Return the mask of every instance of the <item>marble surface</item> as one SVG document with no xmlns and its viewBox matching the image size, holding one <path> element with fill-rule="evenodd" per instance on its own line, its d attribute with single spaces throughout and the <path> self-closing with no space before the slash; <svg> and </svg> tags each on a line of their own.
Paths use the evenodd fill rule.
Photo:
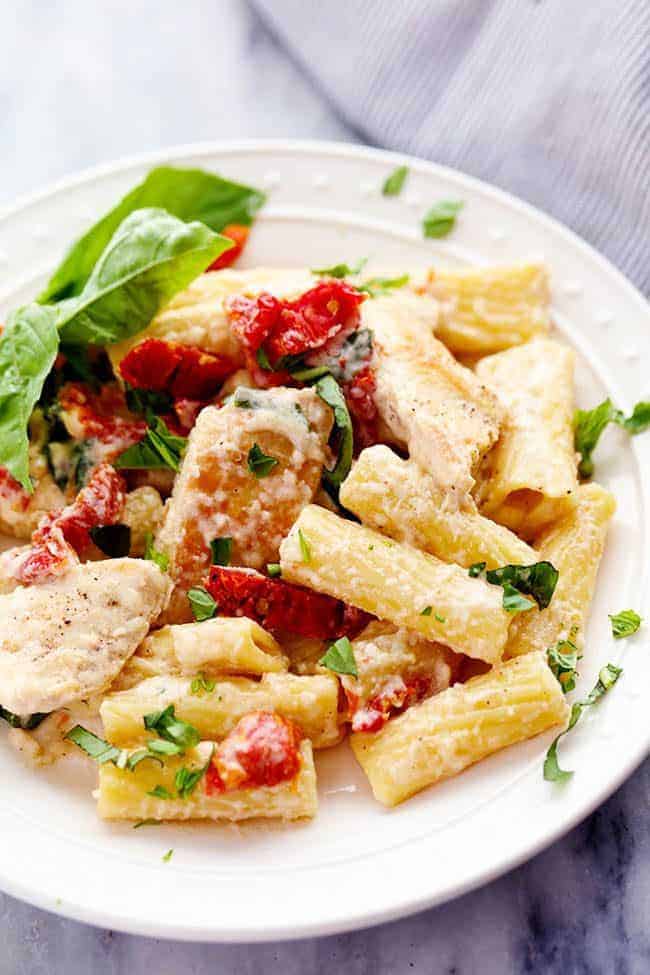
<svg viewBox="0 0 650 975">
<path fill-rule="evenodd" d="M 120 155 L 203 139 L 264 136 L 289 136 L 355 140 L 355 136 L 242 0 L 120 0 L 10 1 L 0 5 L 0 156 L 2 163 L 0 205 L 53 179 Z M 418 973 L 436 975 L 646 975 L 650 970 L 650 841 L 647 812 L 650 805 L 650 762 L 646 762 L 609 802 L 549 850 L 492 884 L 443 907 L 369 931 L 296 943 L 255 946 L 212 946 L 162 942 L 96 929 L 66 921 L 0 894 L 0 975 L 180 975 L 344 972 L 348 975 Z"/>
</svg>

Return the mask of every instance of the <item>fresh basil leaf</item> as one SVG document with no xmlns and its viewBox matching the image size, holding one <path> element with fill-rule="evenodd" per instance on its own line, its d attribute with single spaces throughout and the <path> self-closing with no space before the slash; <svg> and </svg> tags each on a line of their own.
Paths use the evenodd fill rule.
<svg viewBox="0 0 650 975">
<path fill-rule="evenodd" d="M 428 605 L 430 606 L 426 606 L 421 612 L 420 615 L 423 616 L 427 617 L 432 615 L 432 606 Z"/>
<path fill-rule="evenodd" d="M 331 373 L 329 366 L 320 366 L 309 367 L 293 370 L 291 373 L 292 378 L 299 382 L 309 383 Z"/>
<path fill-rule="evenodd" d="M 526 598 L 513 586 L 509 583 L 504 583 L 503 588 L 502 606 L 504 610 L 509 613 L 516 613 L 530 610 L 535 607 L 535 602 L 531 599 Z"/>
<path fill-rule="evenodd" d="M 434 617 L 437 621 L 441 623 L 445 623 L 446 622 L 446 618 L 437 612 L 435 614 L 434 612 Z"/>
<path fill-rule="evenodd" d="M 170 469 L 175 472 L 179 472 L 182 455 L 187 445 L 187 439 L 171 433 L 163 420 L 159 417 L 149 414 L 149 427 L 143 439 L 125 450 L 113 461 L 113 466 L 119 469 Z"/>
<path fill-rule="evenodd" d="M 637 632 L 643 619 L 633 610 L 625 610 L 614 615 L 610 614 L 609 618 L 611 622 L 612 630 L 612 634 L 615 639 L 619 639 L 627 637 Z"/>
<path fill-rule="evenodd" d="M 423 232 L 425 237 L 430 238 L 440 238 L 448 235 L 455 225 L 457 215 L 464 205 L 464 201 L 450 200 L 441 200 L 430 208 L 423 220 Z"/>
<path fill-rule="evenodd" d="M 167 572 L 169 565 L 169 556 L 163 552 L 159 551 L 154 547 L 153 535 L 150 531 L 145 534 L 145 547 L 144 558 L 157 564 L 162 572 Z"/>
<path fill-rule="evenodd" d="M 89 528 L 89 535 L 96 546 L 105 554 L 111 558 L 121 558 L 129 555 L 131 544 L 131 528 L 123 523 L 103 526 L 97 526 Z"/>
<path fill-rule="evenodd" d="M 215 231 L 221 231 L 229 224 L 250 225 L 265 200 L 264 194 L 258 190 L 223 179 L 215 174 L 196 169 L 181 169 L 165 166 L 154 169 L 111 210 L 92 227 L 73 245 L 39 297 L 41 303 L 58 301 L 81 293 L 103 251 L 124 219 L 138 209 L 154 207 L 163 209 L 182 221 L 199 221 Z"/>
<path fill-rule="evenodd" d="M 193 613 L 194 619 L 198 622 L 204 621 L 213 617 L 217 611 L 218 605 L 211 595 L 202 587 L 193 587 L 188 592 L 188 598 Z"/>
<path fill-rule="evenodd" d="M 301 529 L 299 529 L 298 534 L 299 544 L 303 563 L 309 563 L 311 560 L 311 546 Z"/>
<path fill-rule="evenodd" d="M 319 276 L 324 276 L 339 279 L 359 274 L 367 262 L 367 258 L 363 258 L 357 262 L 357 264 L 351 266 L 345 263 L 337 264 L 329 267 L 319 268 L 314 268 L 310 269 L 312 274 Z"/>
<path fill-rule="evenodd" d="M 184 288 L 231 245 L 231 240 L 216 234 L 202 223 L 185 223 L 164 210 L 151 208 L 136 211 L 129 215 L 118 228 L 98 260 L 81 293 L 75 297 L 63 300 L 55 307 L 61 340 L 69 343 L 107 345 L 132 336 L 146 328 L 162 306 Z"/>
<path fill-rule="evenodd" d="M 48 713 L 42 713 L 38 712 L 28 715 L 17 715 L 0 705 L 0 718 L 8 723 L 11 727 L 23 730 L 33 730 L 40 725 L 43 720 L 48 716 Z"/>
<path fill-rule="evenodd" d="M 169 393 L 131 387 L 129 384 L 126 384 L 126 403 L 129 410 L 134 413 L 142 415 L 170 413 L 173 408 L 173 399 Z"/>
<path fill-rule="evenodd" d="M 168 862 L 170 861 L 173 854 L 173 848 L 170 848 L 161 858 L 163 862 Z"/>
<path fill-rule="evenodd" d="M 163 710 L 145 715 L 143 719 L 145 728 L 156 732 L 165 741 L 173 744 L 183 751 L 193 747 L 200 741 L 200 734 L 195 727 L 175 716 L 175 706 L 171 704 Z"/>
<path fill-rule="evenodd" d="M 262 369 L 266 371 L 273 371 L 273 367 L 270 362 L 267 354 L 261 345 L 256 354 L 256 360 Z M 240 405 L 236 403 L 235 405 Z"/>
<path fill-rule="evenodd" d="M 497 569 L 487 571 L 486 578 L 489 583 L 505 586 L 509 584 L 524 595 L 531 595 L 541 610 L 545 609 L 549 604 L 553 595 L 559 576 L 558 570 L 548 561 L 542 561 L 528 566 L 510 564 Z"/>
<path fill-rule="evenodd" d="M 567 728 L 554 740 L 547 753 L 543 769 L 544 780 L 555 782 L 565 782 L 573 775 L 573 771 L 566 771 L 560 768 L 557 756 L 557 748 L 559 740 L 570 731 L 576 725 L 585 709 L 593 705 L 605 695 L 616 682 L 623 672 L 621 668 L 609 663 L 601 669 L 597 682 L 584 701 L 574 703 L 571 710 L 569 722 Z"/>
<path fill-rule="evenodd" d="M 337 673 L 347 675 L 358 677 L 358 671 L 353 649 L 351 644 L 349 638 L 344 636 L 337 640 L 330 646 L 325 654 L 319 661 L 320 664 Z"/>
<path fill-rule="evenodd" d="M 122 767 L 124 767 L 128 753 L 104 740 L 80 725 L 76 725 L 63 737 L 67 740 L 71 741 L 84 751 L 87 755 L 99 764 L 103 764 L 109 761 L 116 763 L 120 762 Z M 124 760 L 121 759 L 124 754 Z"/>
<path fill-rule="evenodd" d="M 338 433 L 338 457 L 335 465 L 332 470 L 325 469 L 323 473 L 324 480 L 337 490 L 350 471 L 353 453 L 353 431 L 351 419 L 343 393 L 337 382 L 331 375 L 327 375 L 317 381 L 314 388 L 319 397 L 331 407 L 334 413 L 335 428 Z"/>
<path fill-rule="evenodd" d="M 487 562 L 479 562 L 475 563 L 469 567 L 468 573 L 470 577 L 475 578 L 480 577 L 484 572 L 486 568 Z"/>
<path fill-rule="evenodd" d="M 258 479 L 268 476 L 274 468 L 278 465 L 279 461 L 275 458 L 264 453 L 257 443 L 254 443 L 249 452 L 247 458 L 247 462 L 248 470 Z"/>
<path fill-rule="evenodd" d="M 29 447 L 28 424 L 33 410 L 41 394 L 45 381 L 55 362 L 59 345 L 56 311 L 32 303 L 10 314 L 0 336 L 0 463 L 30 494 L 33 488 L 29 473 Z"/>
<path fill-rule="evenodd" d="M 171 741 L 154 739 L 147 742 L 147 748 L 148 752 L 157 755 L 175 756 L 183 753 L 184 749 L 179 745 Z"/>
<path fill-rule="evenodd" d="M 385 180 L 382 187 L 382 194 L 385 196 L 394 196 L 399 195 L 403 187 L 409 172 L 409 167 L 405 165 L 396 168 Z"/>
<path fill-rule="evenodd" d="M 268 563 L 266 567 L 268 576 L 271 578 L 276 578 L 281 576 L 281 567 L 280 563 Z"/>
<path fill-rule="evenodd" d="M 358 285 L 359 289 L 368 293 L 372 299 L 374 298 L 389 294 L 394 290 L 405 286 L 409 280 L 409 274 L 404 274 L 398 277 L 390 278 L 373 277 Z"/>
<path fill-rule="evenodd" d="M 559 640 L 556 645 L 547 649 L 547 658 L 550 669 L 560 684 L 565 694 L 575 689 L 577 673 L 578 650 L 575 644 L 570 640 Z"/>
</svg>

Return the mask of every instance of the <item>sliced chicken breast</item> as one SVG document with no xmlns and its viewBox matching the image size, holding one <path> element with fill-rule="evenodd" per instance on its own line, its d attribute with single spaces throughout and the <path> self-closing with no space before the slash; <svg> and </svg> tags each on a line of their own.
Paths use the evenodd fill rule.
<svg viewBox="0 0 650 975">
<path fill-rule="evenodd" d="M 20 588 L 0 597 L 0 704 L 19 715 L 51 711 L 103 690 L 111 683 L 147 633 L 151 622 L 163 609 L 169 596 L 170 581 L 153 562 L 124 558 L 78 565 L 62 576 L 44 584 Z"/>
</svg>

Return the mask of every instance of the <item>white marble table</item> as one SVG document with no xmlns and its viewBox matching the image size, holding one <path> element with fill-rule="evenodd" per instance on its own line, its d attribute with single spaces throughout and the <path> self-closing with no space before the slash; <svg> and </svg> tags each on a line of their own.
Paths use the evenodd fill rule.
<svg viewBox="0 0 650 975">
<path fill-rule="evenodd" d="M 352 140 L 356 137 L 289 59 L 241 0 L 103 0 L 49 0 L 0 3 L 0 204 L 72 171 L 129 153 L 205 139 L 263 136 L 294 136 Z M 60 919 L 0 894 L 0 975 L 163 975 L 344 973 L 455 975 L 646 975 L 650 970 L 650 838 L 648 828 L 650 761 L 604 806 L 548 852 L 485 888 L 431 912 L 365 932 L 291 944 L 228 947 L 161 942 L 103 931 Z"/>
</svg>

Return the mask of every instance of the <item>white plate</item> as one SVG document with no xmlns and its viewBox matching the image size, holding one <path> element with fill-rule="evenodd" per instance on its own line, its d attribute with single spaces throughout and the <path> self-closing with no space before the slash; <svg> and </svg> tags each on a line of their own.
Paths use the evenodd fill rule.
<svg viewBox="0 0 650 975">
<path fill-rule="evenodd" d="M 9 893 L 69 917 L 122 930 L 158 936 L 213 941 L 269 940 L 330 933 L 377 923 L 442 902 L 487 881 L 542 849 L 582 819 L 611 793 L 646 755 L 650 740 L 646 699 L 650 670 L 647 633 L 613 644 L 607 613 L 646 606 L 650 434 L 630 440 L 620 431 L 609 431 L 597 453 L 597 476 L 615 492 L 619 503 L 594 602 L 580 690 L 592 685 L 600 665 L 623 661 L 626 672 L 607 699 L 589 713 L 562 746 L 563 764 L 577 773 L 565 788 L 542 781 L 542 762 L 551 734 L 513 748 L 389 811 L 377 805 L 346 747 L 318 755 L 321 812 L 312 824 L 286 827 L 165 826 L 140 829 L 98 822 L 90 795 L 95 773 L 65 766 L 38 773 L 25 769 L 9 747 L 0 749 L 0 886 Z M 23 201 L 0 217 L 0 314 L 32 295 L 65 246 L 158 162 L 201 166 L 267 189 L 270 197 L 246 251 L 246 263 L 322 265 L 365 256 L 398 270 L 427 262 L 502 262 L 543 255 L 551 270 L 558 326 L 579 351 L 578 399 L 581 405 L 594 404 L 608 394 L 624 409 L 650 394 L 641 367 L 650 360 L 650 312 L 644 300 L 613 267 L 568 231 L 523 203 L 459 173 L 393 154 L 341 145 L 291 142 L 252 142 L 183 148 L 98 169 Z M 456 231 L 444 242 L 422 240 L 419 219 L 433 201 L 451 197 L 466 200 Z M 401 197 L 383 198 L 379 189 L 388 172 L 403 162 L 412 169 Z M 160 859 L 167 849 L 175 849 L 170 863 Z"/>
</svg>

